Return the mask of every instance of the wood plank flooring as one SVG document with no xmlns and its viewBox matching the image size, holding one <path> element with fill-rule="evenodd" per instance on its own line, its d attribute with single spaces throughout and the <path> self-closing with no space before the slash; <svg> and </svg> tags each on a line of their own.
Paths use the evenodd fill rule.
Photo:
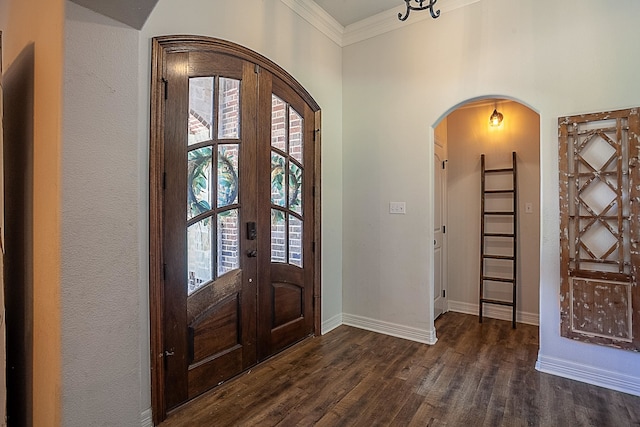
<svg viewBox="0 0 640 427">
<path fill-rule="evenodd" d="M 174 411 L 161 426 L 463 426 L 640 426 L 640 398 L 538 372 L 534 369 L 538 348 L 538 327 L 521 324 L 514 331 L 509 322 L 486 318 L 481 325 L 475 316 L 449 312 L 436 321 L 438 343 L 430 346 L 345 326 L 340 327 L 322 337 L 310 338 Z"/>
</svg>

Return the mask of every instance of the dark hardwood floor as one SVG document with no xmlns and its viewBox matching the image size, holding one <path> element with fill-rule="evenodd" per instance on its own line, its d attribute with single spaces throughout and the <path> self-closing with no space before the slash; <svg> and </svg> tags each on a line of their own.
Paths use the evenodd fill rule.
<svg viewBox="0 0 640 427">
<path fill-rule="evenodd" d="M 481 325 L 475 316 L 449 312 L 436 321 L 438 343 L 431 346 L 344 326 L 338 328 L 322 337 L 312 337 L 174 411 L 161 426 L 362 426 L 616 426 L 640 426 L 640 398 L 538 372 L 534 369 L 538 348 L 538 327 L 521 324 L 513 331 L 510 322 L 487 319 Z"/>
</svg>

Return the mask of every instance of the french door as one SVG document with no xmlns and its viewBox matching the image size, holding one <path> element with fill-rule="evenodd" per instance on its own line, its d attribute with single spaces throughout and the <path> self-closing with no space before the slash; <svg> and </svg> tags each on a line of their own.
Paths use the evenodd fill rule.
<svg viewBox="0 0 640 427">
<path fill-rule="evenodd" d="M 319 318 L 318 301 L 318 197 L 316 193 L 318 144 L 317 127 L 318 107 L 305 91 L 282 70 L 253 52 L 227 42 L 200 37 L 186 38 L 163 37 L 154 39 L 154 64 L 152 87 L 151 200 L 151 284 L 152 343 L 154 414 L 159 422 L 168 411 L 314 332 Z"/>
</svg>

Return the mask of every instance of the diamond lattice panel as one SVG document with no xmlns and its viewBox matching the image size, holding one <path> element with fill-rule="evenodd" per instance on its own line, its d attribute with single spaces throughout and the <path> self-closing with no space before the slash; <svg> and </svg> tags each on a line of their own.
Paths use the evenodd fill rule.
<svg viewBox="0 0 640 427">
<path fill-rule="evenodd" d="M 616 150 L 612 146 L 607 139 L 611 139 L 602 134 L 595 134 L 586 144 L 579 154 L 585 162 L 589 164 L 593 170 L 602 170 L 612 157 L 616 154 Z"/>
<path fill-rule="evenodd" d="M 584 203 L 583 207 L 588 207 L 595 215 L 602 215 L 607 207 L 611 205 L 615 201 L 617 194 L 606 184 L 598 179 L 592 181 L 585 187 L 583 189 L 580 196 L 581 201 Z"/>
<path fill-rule="evenodd" d="M 614 246 L 618 243 L 617 237 L 612 234 L 605 226 L 598 222 L 596 222 L 582 235 L 581 242 L 597 259 L 602 259 L 611 249 Z"/>
</svg>

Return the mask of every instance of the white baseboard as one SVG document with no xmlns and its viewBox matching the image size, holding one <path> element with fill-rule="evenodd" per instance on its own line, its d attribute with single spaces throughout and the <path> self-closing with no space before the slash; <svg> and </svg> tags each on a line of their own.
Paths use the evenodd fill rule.
<svg viewBox="0 0 640 427">
<path fill-rule="evenodd" d="M 322 322 L 321 329 L 321 334 L 323 335 L 340 326 L 343 324 L 343 317 L 342 313 L 340 313 Z"/>
<path fill-rule="evenodd" d="M 152 418 L 152 412 L 151 408 L 148 409 L 142 412 L 141 417 L 141 427 L 152 427 L 154 426 Z"/>
<path fill-rule="evenodd" d="M 429 331 L 412 327 L 392 323 L 355 315 L 343 313 L 342 316 L 343 324 L 350 326 L 396 337 L 431 345 L 435 344 L 437 340 L 435 330 Z"/>
<path fill-rule="evenodd" d="M 626 393 L 640 397 L 640 378 L 614 372 L 591 366 L 568 361 L 552 357 L 543 356 L 539 354 L 535 367 L 538 371 L 582 382 Z"/>
<path fill-rule="evenodd" d="M 507 307 L 485 304 L 483 312 L 483 317 L 487 317 L 502 320 L 512 321 L 512 313 L 511 309 Z M 448 300 L 448 309 L 451 311 L 467 314 L 478 315 L 479 311 L 478 304 Z M 518 311 L 516 313 L 516 322 L 539 326 L 539 314 Z"/>
</svg>

